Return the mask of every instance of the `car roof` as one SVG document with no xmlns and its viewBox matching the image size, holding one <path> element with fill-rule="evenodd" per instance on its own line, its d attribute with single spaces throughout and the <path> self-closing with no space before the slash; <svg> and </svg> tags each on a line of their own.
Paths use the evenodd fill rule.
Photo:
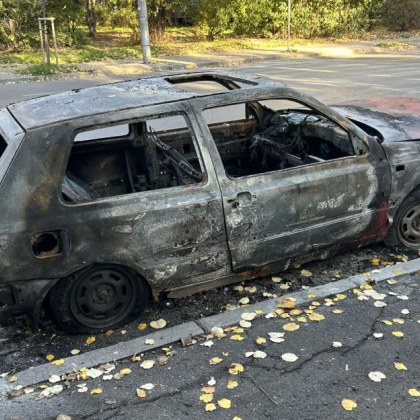
<svg viewBox="0 0 420 420">
<path fill-rule="evenodd" d="M 257 76 L 245 77 L 233 73 L 221 72 L 207 72 L 205 73 L 189 73 L 165 75 L 158 77 L 149 77 L 133 80 L 102 85 L 34 98 L 8 106 L 7 108 L 21 125 L 26 129 L 38 128 L 47 125 L 66 121 L 82 117 L 86 117 L 120 110 L 172 102 L 200 96 L 206 96 L 210 94 L 189 91 L 182 88 L 182 83 L 201 81 L 214 81 L 230 90 L 252 88 L 258 86 L 269 86 L 274 84 L 278 86 L 284 86 L 283 84 Z"/>
</svg>

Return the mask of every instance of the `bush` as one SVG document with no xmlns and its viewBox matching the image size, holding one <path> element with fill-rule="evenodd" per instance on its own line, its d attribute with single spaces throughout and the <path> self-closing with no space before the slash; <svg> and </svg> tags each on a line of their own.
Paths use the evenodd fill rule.
<svg viewBox="0 0 420 420">
<path fill-rule="evenodd" d="M 382 21 L 389 29 L 399 31 L 406 31 L 414 29 L 420 29 L 420 7 L 419 0 L 386 0 L 383 8 L 382 17 Z"/>
</svg>

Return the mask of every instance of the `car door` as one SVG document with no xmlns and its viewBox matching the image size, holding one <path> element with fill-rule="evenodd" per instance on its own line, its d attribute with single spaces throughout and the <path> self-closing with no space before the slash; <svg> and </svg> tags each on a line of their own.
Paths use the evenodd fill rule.
<svg viewBox="0 0 420 420">
<path fill-rule="evenodd" d="M 338 134 L 341 150 L 334 156 L 321 158 L 315 154 L 321 155 L 320 146 L 315 147 L 311 157 L 299 163 L 299 157 L 287 152 L 292 163 L 288 167 L 262 170 L 257 168 L 259 161 L 268 159 L 266 154 L 248 162 L 245 157 L 255 151 L 256 135 L 262 138 L 268 130 L 261 127 L 261 116 L 248 106 L 255 102 L 255 96 L 250 100 L 224 106 L 222 101 L 200 105 L 211 149 L 216 157 L 215 165 L 223 198 L 223 203 L 232 267 L 234 271 L 242 271 L 284 260 L 289 260 L 333 246 L 357 242 L 365 238 L 373 239 L 384 226 L 376 221 L 383 216 L 386 206 L 387 189 L 381 182 L 389 170 L 379 146 L 372 142 L 370 152 L 364 144 L 356 153 L 351 133 L 329 119 L 325 119 L 325 125 L 317 129 L 317 135 L 327 137 L 332 135 L 329 123 Z M 326 115 L 320 115 L 322 124 Z M 290 118 L 299 118 L 294 113 Z M 246 147 L 242 156 L 241 147 Z M 316 117 L 311 117 L 316 125 Z M 250 137 L 253 143 L 249 147 Z M 307 138 L 312 138 L 309 131 Z M 311 106 L 305 108 L 313 111 Z"/>
</svg>

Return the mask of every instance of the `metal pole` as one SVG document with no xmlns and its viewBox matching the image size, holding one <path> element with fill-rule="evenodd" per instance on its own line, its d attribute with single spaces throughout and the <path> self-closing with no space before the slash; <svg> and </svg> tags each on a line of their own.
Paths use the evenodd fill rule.
<svg viewBox="0 0 420 420">
<path fill-rule="evenodd" d="M 55 23 L 54 25 L 55 18 L 50 18 L 52 31 L 53 43 L 55 51 L 55 55 L 56 65 L 58 65 L 58 55 L 57 46 L 55 30 Z"/>
<path fill-rule="evenodd" d="M 291 0 L 288 0 L 288 27 L 287 32 L 288 30 L 287 37 L 287 51 L 290 52 L 290 45 L 291 27 Z"/>
<path fill-rule="evenodd" d="M 46 20 L 44 18 L 43 23 L 44 33 L 45 47 L 47 60 L 47 64 L 49 65 L 51 64 L 50 55 L 49 41 L 48 32 L 48 28 Z"/>
<path fill-rule="evenodd" d="M 141 44 L 143 56 L 143 63 L 146 64 L 150 63 L 151 54 L 149 34 L 148 18 L 147 13 L 147 7 L 146 0 L 138 0 L 138 12 L 139 22 L 141 34 Z"/>
<path fill-rule="evenodd" d="M 39 30 L 40 42 L 41 46 L 42 60 L 43 64 L 45 64 L 45 53 L 44 48 L 43 33 L 41 19 L 38 19 L 39 26 Z"/>
</svg>

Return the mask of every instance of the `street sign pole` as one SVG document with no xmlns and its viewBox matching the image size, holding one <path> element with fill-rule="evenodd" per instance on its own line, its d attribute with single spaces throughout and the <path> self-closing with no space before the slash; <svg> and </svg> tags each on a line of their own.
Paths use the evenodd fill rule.
<svg viewBox="0 0 420 420">
<path fill-rule="evenodd" d="M 288 15 L 287 20 L 288 18 L 287 29 L 287 51 L 290 52 L 290 45 L 291 27 L 291 0 L 288 0 Z"/>
<path fill-rule="evenodd" d="M 147 64 L 150 62 L 151 54 L 148 22 L 147 7 L 146 0 L 138 0 L 138 13 L 139 21 L 141 36 L 141 44 L 143 56 L 143 64 Z"/>
</svg>

